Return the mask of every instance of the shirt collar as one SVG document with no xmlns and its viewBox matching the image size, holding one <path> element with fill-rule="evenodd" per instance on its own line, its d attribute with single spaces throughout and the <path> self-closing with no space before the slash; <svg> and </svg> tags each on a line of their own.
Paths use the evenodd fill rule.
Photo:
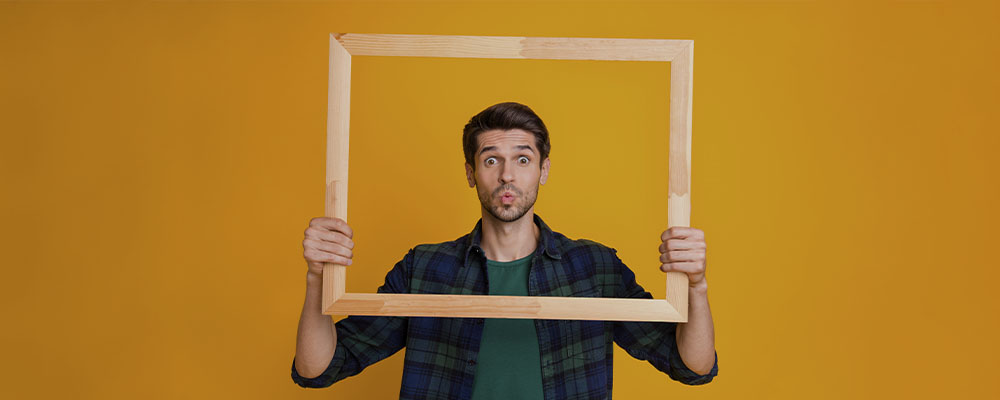
<svg viewBox="0 0 1000 400">
<path fill-rule="evenodd" d="M 535 253 L 536 256 L 543 252 L 550 257 L 554 259 L 560 259 L 561 257 L 553 232 L 543 221 L 538 214 L 533 214 L 533 221 L 539 228 L 540 233 L 539 240 Z M 469 238 L 466 243 L 465 260 L 464 265 L 468 265 L 468 259 L 471 254 L 475 254 L 485 257 L 482 248 L 480 247 L 482 224 L 482 218 L 480 218 L 472 231 L 467 237 Z"/>
</svg>

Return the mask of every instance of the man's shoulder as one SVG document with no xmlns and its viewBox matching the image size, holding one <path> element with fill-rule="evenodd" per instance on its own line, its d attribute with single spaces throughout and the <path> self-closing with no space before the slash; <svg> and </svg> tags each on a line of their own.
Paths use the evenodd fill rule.
<svg viewBox="0 0 1000 400">
<path fill-rule="evenodd" d="M 559 232 L 552 231 L 552 237 L 562 257 L 568 257 L 570 261 L 584 259 L 589 262 L 613 262 L 616 258 L 617 249 L 599 242 L 595 240 L 583 238 L 571 238 Z"/>
<path fill-rule="evenodd" d="M 559 248 L 559 260 L 560 269 L 566 276 L 579 278 L 579 282 L 587 282 L 580 287 L 596 290 L 601 293 L 600 297 L 620 297 L 618 288 L 622 277 L 622 273 L 627 269 L 617 255 L 617 250 L 595 240 L 583 238 L 572 239 L 562 234 L 553 231 L 553 240 Z M 586 293 L 588 289 L 581 289 L 581 293 Z"/>
<path fill-rule="evenodd" d="M 466 234 L 454 240 L 435 243 L 424 243 L 418 244 L 413 247 L 412 252 L 419 256 L 424 255 L 434 254 L 456 256 L 462 255 L 463 251 L 467 250 L 469 234 Z"/>
<path fill-rule="evenodd" d="M 560 248 L 565 251 L 595 251 L 616 252 L 616 249 L 594 240 L 583 238 L 572 239 L 554 232 L 554 236 L 558 242 Z"/>
</svg>

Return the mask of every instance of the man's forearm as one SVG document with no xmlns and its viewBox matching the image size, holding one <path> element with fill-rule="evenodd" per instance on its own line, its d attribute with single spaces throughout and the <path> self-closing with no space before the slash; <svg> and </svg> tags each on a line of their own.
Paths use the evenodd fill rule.
<svg viewBox="0 0 1000 400">
<path fill-rule="evenodd" d="M 309 379 L 320 375 L 329 365 L 333 357 L 337 341 L 336 333 L 331 316 L 322 314 L 322 277 L 315 274 L 307 273 L 307 285 L 306 296 L 298 327 L 295 360 L 295 367 L 298 374 Z"/>
<path fill-rule="evenodd" d="M 676 334 L 678 350 L 686 366 L 693 371 L 702 375 L 708 373 L 714 365 L 715 358 L 714 335 L 714 326 L 707 296 L 707 286 L 702 288 L 689 288 L 688 322 L 678 324 Z"/>
</svg>

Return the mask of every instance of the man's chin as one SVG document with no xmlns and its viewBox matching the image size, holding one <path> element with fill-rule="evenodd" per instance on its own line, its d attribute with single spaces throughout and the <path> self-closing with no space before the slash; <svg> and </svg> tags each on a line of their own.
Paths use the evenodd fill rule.
<svg viewBox="0 0 1000 400">
<path fill-rule="evenodd" d="M 518 220 L 526 214 L 526 210 L 518 210 L 514 208 L 507 209 L 501 208 L 495 208 L 492 213 L 494 217 L 501 221 L 506 222 L 513 222 Z"/>
</svg>

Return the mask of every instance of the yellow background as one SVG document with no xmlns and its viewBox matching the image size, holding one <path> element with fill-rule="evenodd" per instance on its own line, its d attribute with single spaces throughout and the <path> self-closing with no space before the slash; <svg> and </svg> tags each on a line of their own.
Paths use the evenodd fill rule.
<svg viewBox="0 0 1000 400">
<path fill-rule="evenodd" d="M 998 6 L 963 2 L 752 2 L 608 3 L 566 1 L 550 3 L 266 3 L 0 3 L 0 170 L 2 174 L 2 308 L 0 398 L 163 399 L 194 398 L 395 398 L 399 389 L 402 352 L 326 390 L 302 390 L 289 380 L 296 328 L 305 288 L 301 241 L 308 219 L 323 212 L 329 32 L 694 39 L 695 47 L 692 225 L 707 232 L 710 293 L 721 371 L 713 384 L 695 388 L 678 385 L 650 366 L 616 349 L 615 398 L 994 398 L 1000 395 L 996 247 L 1000 182 L 997 175 L 1000 38 Z M 666 63 L 354 58 L 349 218 L 358 242 L 348 290 L 373 292 L 388 268 L 415 244 L 451 240 L 471 230 L 479 215 L 475 191 L 465 186 L 459 132 L 469 117 L 496 101 L 520 101 L 534 108 L 552 130 L 552 172 L 535 209 L 557 231 L 615 246 L 649 291 L 664 295 L 655 246 L 666 221 Z"/>
</svg>

